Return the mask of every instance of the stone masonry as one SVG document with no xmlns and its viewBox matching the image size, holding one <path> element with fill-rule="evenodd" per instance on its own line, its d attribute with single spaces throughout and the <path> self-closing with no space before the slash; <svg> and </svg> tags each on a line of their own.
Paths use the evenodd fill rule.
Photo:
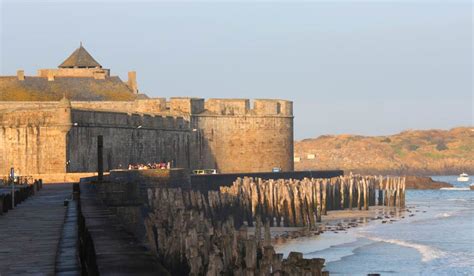
<svg viewBox="0 0 474 276">
<path fill-rule="evenodd" d="M 190 169 L 216 169 L 220 172 L 267 172 L 277 167 L 285 171 L 293 171 L 293 109 L 291 101 L 267 99 L 210 99 L 178 97 L 172 98 L 150 98 L 138 91 L 135 71 L 130 72 L 128 81 L 123 82 L 117 77 L 110 76 L 110 70 L 102 68 L 81 46 L 57 69 L 40 69 L 38 76 L 25 76 L 23 71 L 19 70 L 17 76 L 0 76 L 0 175 L 6 175 L 12 166 L 23 175 L 94 172 L 97 168 L 97 135 L 104 136 L 104 168 L 108 170 L 125 168 L 131 163 L 147 163 L 165 161 L 172 161 L 175 166 Z"/>
</svg>

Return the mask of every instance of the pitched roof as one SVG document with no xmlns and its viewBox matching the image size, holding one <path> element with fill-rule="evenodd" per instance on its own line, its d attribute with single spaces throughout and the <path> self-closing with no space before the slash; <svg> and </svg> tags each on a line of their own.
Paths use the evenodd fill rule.
<svg viewBox="0 0 474 276">
<path fill-rule="evenodd" d="M 0 77 L 0 101 L 58 101 L 66 95 L 67 98 L 74 101 L 127 101 L 136 99 L 137 95 L 133 93 L 127 85 L 119 77 L 111 77 L 104 79 L 69 77 L 56 77 L 54 81 L 50 81 L 46 78 L 40 77 L 26 77 L 22 82 L 15 76 L 11 77 Z"/>
<path fill-rule="evenodd" d="M 84 68 L 95 68 L 97 67 L 102 68 L 102 67 L 87 51 L 82 45 L 82 42 L 80 46 L 80 47 L 75 50 L 63 63 L 58 66 L 60 68 L 71 68 L 75 67 Z"/>
</svg>

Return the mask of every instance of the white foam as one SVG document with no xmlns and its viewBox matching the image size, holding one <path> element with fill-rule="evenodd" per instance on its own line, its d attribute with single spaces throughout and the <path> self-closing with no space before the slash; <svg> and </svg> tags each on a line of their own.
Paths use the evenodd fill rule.
<svg viewBox="0 0 474 276">
<path fill-rule="evenodd" d="M 447 187 L 443 188 L 440 188 L 440 190 L 444 190 L 459 191 L 468 191 L 471 189 L 468 187 L 452 187 L 448 188 Z"/>
<path fill-rule="evenodd" d="M 465 199 L 453 198 L 451 199 L 447 199 L 447 201 L 458 201 L 464 202 L 468 201 Z"/>
<path fill-rule="evenodd" d="M 436 217 L 440 218 L 441 217 L 445 217 L 443 218 L 450 217 L 454 214 L 452 213 L 445 212 L 445 213 L 438 214 Z"/>
<path fill-rule="evenodd" d="M 423 263 L 424 262 L 428 262 L 434 259 L 440 258 L 445 256 L 445 253 L 443 251 L 433 248 L 429 246 L 404 241 L 392 239 L 383 239 L 374 237 L 370 237 L 366 236 L 366 238 L 374 241 L 395 244 L 400 246 L 407 247 L 415 249 L 421 254 Z"/>
</svg>

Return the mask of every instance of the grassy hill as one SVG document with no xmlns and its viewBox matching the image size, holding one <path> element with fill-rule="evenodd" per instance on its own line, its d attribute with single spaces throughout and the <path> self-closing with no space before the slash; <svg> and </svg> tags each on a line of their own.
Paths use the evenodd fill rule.
<svg viewBox="0 0 474 276">
<path fill-rule="evenodd" d="M 474 171 L 474 127 L 459 127 L 448 131 L 442 130 L 408 130 L 395 135 L 387 136 L 375 136 L 371 137 L 355 135 L 326 135 L 313 139 L 307 139 L 295 142 L 295 169 L 299 170 L 310 169 L 341 169 L 358 173 L 383 174 L 435 175 L 452 174 L 458 174 L 462 172 L 466 172 L 472 175 Z"/>
</svg>

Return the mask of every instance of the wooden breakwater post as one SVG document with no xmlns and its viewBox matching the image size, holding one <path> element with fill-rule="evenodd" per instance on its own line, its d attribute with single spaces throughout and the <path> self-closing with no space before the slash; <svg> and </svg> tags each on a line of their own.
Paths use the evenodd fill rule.
<svg viewBox="0 0 474 276">
<path fill-rule="evenodd" d="M 264 221 L 269 220 L 273 226 L 297 226 L 314 227 L 328 211 L 357 208 L 359 210 L 369 210 L 369 206 L 382 205 L 401 208 L 404 204 L 404 182 L 402 178 L 366 176 L 355 175 L 333 178 L 335 179 L 311 179 L 295 180 L 291 179 L 267 180 L 248 178 L 239 178 L 229 187 L 221 187 L 219 192 L 216 191 L 207 195 L 212 205 L 228 205 L 238 209 L 241 215 L 234 221 L 238 225 L 246 221 L 248 225 L 253 225 L 257 215 Z"/>
<path fill-rule="evenodd" d="M 368 210 L 369 208 L 369 193 L 368 180 L 364 179 L 362 179 L 363 190 L 364 196 L 364 210 Z"/>
<path fill-rule="evenodd" d="M 328 188 L 328 184 L 326 179 L 325 178 L 322 182 L 322 203 L 321 201 L 322 207 L 322 215 L 327 215 L 327 200 Z"/>
<path fill-rule="evenodd" d="M 260 215 L 255 217 L 255 230 L 252 235 L 245 224 L 240 226 L 235 225 L 233 218 L 234 213 L 229 212 L 224 216 L 215 216 L 221 212 L 225 212 L 230 203 L 235 203 L 228 193 L 222 193 L 215 191 L 209 191 L 207 197 L 198 191 L 176 188 L 149 188 L 147 192 L 150 211 L 145 219 L 146 237 L 153 253 L 173 275 L 310 275 L 328 275 L 323 273 L 324 259 L 314 258 L 310 260 L 304 259 L 302 253 L 292 252 L 285 260 L 282 254 L 276 253 L 271 243 L 270 221 L 261 219 Z M 226 192 L 243 192 L 234 185 Z M 263 197 L 257 195 L 259 202 L 266 199 L 263 192 Z M 257 207 L 254 209 L 263 213 L 263 209 Z M 246 184 L 252 184 L 246 180 Z M 244 188 L 243 184 L 238 188 Z M 301 194 L 299 190 L 297 195 Z"/>
<path fill-rule="evenodd" d="M 354 207 L 353 193 L 354 191 L 354 180 L 351 176 L 351 178 L 349 178 L 349 208 L 351 211 L 353 206 Z"/>
<path fill-rule="evenodd" d="M 322 183 L 318 182 L 315 184 L 316 196 L 316 205 L 317 220 L 316 220 L 317 222 L 321 222 L 322 212 L 322 203 L 321 188 L 321 184 Z"/>
<path fill-rule="evenodd" d="M 341 208 L 344 209 L 345 209 L 346 205 L 345 199 L 346 195 L 345 186 L 346 183 L 344 182 L 344 178 L 340 177 L 341 181 L 341 192 L 340 190 L 341 194 L 341 202 L 340 200 Z"/>
</svg>

